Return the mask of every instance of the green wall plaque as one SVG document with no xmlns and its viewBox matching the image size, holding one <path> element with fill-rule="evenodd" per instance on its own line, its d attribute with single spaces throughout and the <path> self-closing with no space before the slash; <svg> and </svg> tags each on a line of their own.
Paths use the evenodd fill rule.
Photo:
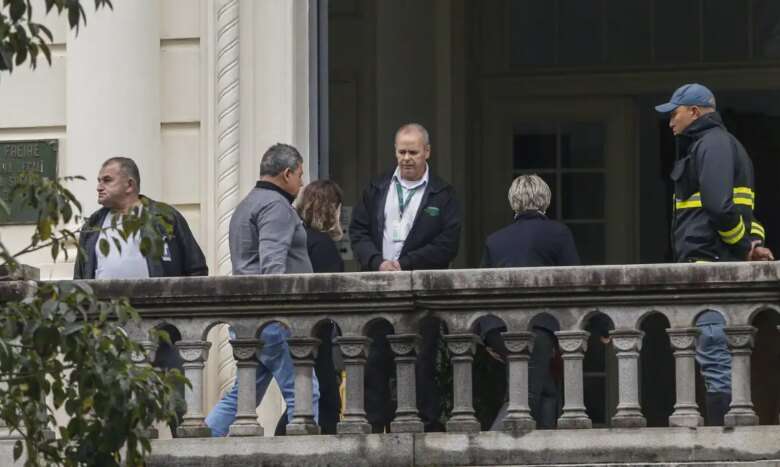
<svg viewBox="0 0 780 467">
<path fill-rule="evenodd" d="M 28 171 L 33 171 L 51 179 L 57 177 L 57 166 L 58 140 L 34 140 L 30 141 L 14 141 L 0 142 L 0 198 L 9 203 L 11 191 L 18 181 L 21 174 Z M 33 209 L 20 209 L 19 206 L 10 205 L 11 209 L 10 216 L 0 211 L 0 224 L 27 224 L 36 222 L 36 215 Z"/>
</svg>

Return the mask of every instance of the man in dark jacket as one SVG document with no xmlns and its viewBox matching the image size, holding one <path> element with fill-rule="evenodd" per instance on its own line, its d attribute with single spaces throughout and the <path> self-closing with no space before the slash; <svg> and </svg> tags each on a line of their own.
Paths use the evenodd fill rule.
<svg viewBox="0 0 780 467">
<path fill-rule="evenodd" d="M 172 207 L 140 195 L 140 173 L 133 159 L 122 157 L 113 157 L 104 162 L 99 173 L 97 189 L 98 201 L 103 207 L 91 215 L 83 227 L 79 237 L 80 252 L 77 256 L 74 268 L 74 279 L 125 279 L 158 277 L 203 276 L 209 275 L 205 258 L 186 221 L 180 213 Z M 157 255 L 142 255 L 140 248 L 140 239 L 138 234 L 123 240 L 114 226 L 121 227 L 121 215 L 128 215 L 134 208 L 147 209 L 163 216 L 173 229 L 170 237 L 163 235 L 163 250 Z M 182 361 L 173 347 L 166 343 L 160 343 L 153 365 L 166 369 L 176 368 L 183 372 Z M 107 240 L 109 247 L 108 255 L 104 255 L 100 250 L 99 243 L 101 239 Z M 180 419 L 184 412 L 183 399 L 181 407 L 177 407 Z M 115 247 L 115 241 L 121 242 L 121 251 Z M 183 387 L 179 390 L 183 396 Z M 175 436 L 175 426 L 172 431 Z"/>
<path fill-rule="evenodd" d="M 756 202 L 753 165 L 745 149 L 737 139 L 727 131 L 716 109 L 716 100 L 711 91 L 701 84 L 686 84 L 676 90 L 669 102 L 655 107 L 659 113 L 669 114 L 669 125 L 677 140 L 677 160 L 670 176 L 674 182 L 674 213 L 672 223 L 672 236 L 673 250 L 676 262 L 693 262 L 767 260 L 774 259 L 771 251 L 762 246 L 765 235 L 764 229 L 754 217 L 753 210 Z M 706 417 L 708 425 L 722 425 L 731 400 L 731 359 L 724 330 L 725 320 L 716 310 L 707 310 L 698 317 L 696 324 L 701 333 L 697 343 L 697 357 L 706 385 Z"/>
<path fill-rule="evenodd" d="M 428 269 L 446 269 L 457 254 L 460 239 L 461 217 L 460 207 L 452 186 L 429 171 L 428 161 L 431 151 L 428 131 L 419 124 L 410 123 L 401 127 L 395 134 L 395 151 L 397 162 L 395 170 L 371 182 L 354 208 L 349 233 L 353 251 L 364 271 L 394 271 Z M 375 431 L 383 431 L 392 418 L 393 409 L 389 404 L 389 375 L 393 368 L 393 357 L 385 337 L 391 328 L 374 329 L 366 370 L 366 409 L 369 420 Z M 426 431 L 440 430 L 440 396 L 435 381 L 435 358 L 436 344 L 439 334 L 439 324 L 435 319 L 421 323 L 422 342 L 417 363 L 417 402 Z"/>
<path fill-rule="evenodd" d="M 492 234 L 487 239 L 481 265 L 485 268 L 561 266 L 579 265 L 580 261 L 571 231 L 565 224 L 548 218 L 545 214 L 551 200 L 551 192 L 548 185 L 538 175 L 521 175 L 514 180 L 508 192 L 509 203 L 515 214 L 515 222 Z M 550 429 L 555 427 L 559 400 L 559 394 L 550 368 L 557 346 L 557 340 L 554 333 L 559 330 L 559 325 L 550 315 L 542 314 L 532 320 L 531 327 L 535 335 L 533 350 L 529 363 L 529 406 L 538 428 Z M 507 330 L 502 321 L 490 315 L 477 320 L 475 331 L 479 334 L 492 356 L 505 362 L 509 352 L 500 333 Z M 497 416 L 492 429 L 499 430 L 509 404 L 505 404 Z"/>
</svg>

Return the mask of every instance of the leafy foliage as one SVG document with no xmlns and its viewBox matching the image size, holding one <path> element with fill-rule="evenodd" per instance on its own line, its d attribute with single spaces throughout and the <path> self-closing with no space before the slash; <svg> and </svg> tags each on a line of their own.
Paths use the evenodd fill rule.
<svg viewBox="0 0 780 467">
<path fill-rule="evenodd" d="M 52 42 L 53 38 L 51 31 L 44 25 L 33 21 L 33 8 L 31 0 L 1 0 L 0 13 L 0 71 L 12 71 L 15 66 L 20 66 L 29 58 L 31 67 L 35 68 L 41 53 L 51 65 L 51 52 L 48 44 Z M 77 34 L 82 23 L 86 26 L 86 16 L 81 0 L 42 0 L 47 14 L 55 8 L 58 14 L 66 11 L 70 28 L 75 29 Z M 113 8 L 111 0 L 94 0 L 96 10 L 102 7 Z"/>
<path fill-rule="evenodd" d="M 24 295 L 0 297 L 0 416 L 11 430 L 23 435 L 13 451 L 16 458 L 26 453 L 27 465 L 103 466 L 142 465 L 144 456 L 150 452 L 149 429 L 156 421 L 175 421 L 176 387 L 186 381 L 178 370 L 164 373 L 147 365 L 137 365 L 134 361 L 145 355 L 145 350 L 122 330 L 140 318 L 125 298 L 99 301 L 87 282 L 34 282 Z M 28 172 L 13 189 L 11 202 L 0 209 L 11 209 L 15 206 L 32 206 L 38 211 L 38 219 L 29 246 L 13 254 L 0 241 L 0 266 L 7 268 L 12 276 L 19 266 L 17 260 L 20 255 L 42 249 L 49 249 L 54 260 L 61 254 L 67 256 L 80 231 L 68 229 L 69 222 L 81 220 L 81 205 L 62 183 L 71 179 L 51 180 Z M 170 235 L 172 228 L 166 215 L 147 206 L 122 216 L 115 216 L 112 226 L 123 240 L 138 235 L 145 254 L 159 254 L 162 248 L 162 235 Z M 53 414 L 63 408 L 69 419 L 66 425 L 59 425 Z M 148 338 L 153 342 L 168 341 L 167 333 L 155 332 Z M 99 248 L 122 248 L 118 240 L 115 245 L 105 244 Z M 50 436 L 53 428 L 57 437 Z"/>
</svg>

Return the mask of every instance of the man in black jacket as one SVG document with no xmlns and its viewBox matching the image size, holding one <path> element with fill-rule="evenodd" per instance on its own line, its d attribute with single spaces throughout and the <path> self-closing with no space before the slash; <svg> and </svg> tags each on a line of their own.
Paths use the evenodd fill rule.
<svg viewBox="0 0 780 467">
<path fill-rule="evenodd" d="M 140 175 L 136 164 L 131 158 L 113 157 L 104 162 L 99 173 L 97 189 L 98 201 L 103 207 L 91 215 L 84 225 L 79 238 L 79 245 L 85 255 L 77 255 L 74 271 L 74 279 L 146 278 L 151 277 L 207 276 L 208 269 L 205 258 L 186 221 L 180 213 L 172 207 L 140 195 Z M 144 206 L 163 215 L 173 228 L 173 236 L 164 237 L 163 250 L 159 258 L 141 255 L 139 242 L 132 238 L 125 241 L 112 231 L 112 217 L 118 214 L 128 214 L 132 208 Z M 102 255 L 97 245 L 101 238 L 107 239 L 111 248 L 108 255 Z M 123 244 L 121 252 L 116 250 L 112 238 L 119 238 Z"/>
<path fill-rule="evenodd" d="M 674 212 L 672 222 L 672 245 L 676 262 L 694 262 L 768 260 L 774 259 L 771 251 L 762 245 L 765 236 L 764 229 L 754 217 L 753 210 L 756 202 L 753 165 L 745 149 L 737 139 L 727 131 L 716 109 L 716 100 L 711 91 L 701 84 L 686 84 L 677 89 L 668 102 L 655 107 L 659 113 L 669 114 L 669 125 L 677 140 L 677 160 L 671 175 L 674 185 Z M 706 310 L 695 320 L 700 333 L 697 343 L 696 357 L 706 385 L 706 420 L 708 425 L 722 425 L 731 400 L 731 358 L 724 329 L 725 321 L 722 315 L 714 310 Z"/>
<path fill-rule="evenodd" d="M 122 157 L 113 157 L 104 162 L 99 173 L 97 189 L 98 201 L 103 207 L 91 215 L 83 227 L 79 237 L 80 252 L 77 256 L 74 268 L 74 279 L 121 279 L 188 276 L 208 276 L 208 269 L 205 258 L 186 221 L 180 213 L 172 207 L 140 195 L 140 173 L 133 159 Z M 113 226 L 121 227 L 121 215 L 129 214 L 133 209 L 138 207 L 161 214 L 173 228 L 171 237 L 164 236 L 163 250 L 158 257 L 154 255 L 145 256 L 141 253 L 139 235 L 123 239 Z M 161 341 L 153 365 L 165 369 L 176 368 L 183 372 L 182 360 L 175 348 Z M 184 415 L 183 386 L 179 390 L 182 399 L 176 408 L 180 419 Z M 101 239 L 107 240 L 110 248 L 106 256 L 100 251 L 99 243 Z M 121 252 L 115 247 L 115 240 L 122 244 Z M 176 427 L 172 425 L 172 435 L 176 435 Z"/>
<path fill-rule="evenodd" d="M 394 271 L 428 269 L 446 269 L 457 254 L 460 239 L 461 217 L 460 207 L 452 186 L 429 171 L 428 161 L 431 151 L 428 131 L 420 124 L 410 123 L 401 127 L 395 134 L 395 151 L 397 166 L 394 170 L 371 182 L 354 208 L 349 233 L 353 251 L 364 271 Z M 366 368 L 366 408 L 368 419 L 375 431 L 382 432 L 392 418 L 394 409 L 389 405 L 389 375 L 393 368 L 393 357 L 385 337 L 391 330 L 388 326 L 381 330 L 376 326 L 370 336 L 373 340 Z M 422 342 L 416 368 L 418 406 L 426 431 L 439 430 L 440 396 L 435 381 L 435 358 L 436 344 L 439 334 L 439 323 L 435 320 L 424 321 L 421 325 Z"/>
</svg>

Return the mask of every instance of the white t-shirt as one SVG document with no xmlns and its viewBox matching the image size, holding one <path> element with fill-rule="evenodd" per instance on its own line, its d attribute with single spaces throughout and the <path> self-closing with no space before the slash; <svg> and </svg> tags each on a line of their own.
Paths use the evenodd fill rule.
<svg viewBox="0 0 780 467">
<path fill-rule="evenodd" d="M 385 221 L 383 235 L 383 247 L 382 251 L 384 260 L 398 260 L 407 237 L 412 227 L 421 203 L 426 186 L 429 180 L 429 171 L 427 166 L 424 176 L 419 181 L 408 181 L 401 178 L 398 167 L 392 177 L 385 205 Z M 397 184 L 400 183 L 402 195 L 406 205 L 402 215 L 400 211 Z"/>
<path fill-rule="evenodd" d="M 111 227 L 114 214 L 109 213 L 104 220 L 98 241 L 95 246 L 97 262 L 95 273 L 95 279 L 116 279 L 149 278 L 149 273 L 147 261 L 140 251 L 140 233 L 129 237 L 127 241 L 123 240 L 119 232 Z M 110 248 L 108 256 L 104 256 L 100 250 L 100 239 L 108 240 Z M 118 251 L 113 238 L 117 239 L 121 246 L 121 252 Z M 121 219 L 117 218 L 117 229 L 121 229 Z"/>
</svg>

